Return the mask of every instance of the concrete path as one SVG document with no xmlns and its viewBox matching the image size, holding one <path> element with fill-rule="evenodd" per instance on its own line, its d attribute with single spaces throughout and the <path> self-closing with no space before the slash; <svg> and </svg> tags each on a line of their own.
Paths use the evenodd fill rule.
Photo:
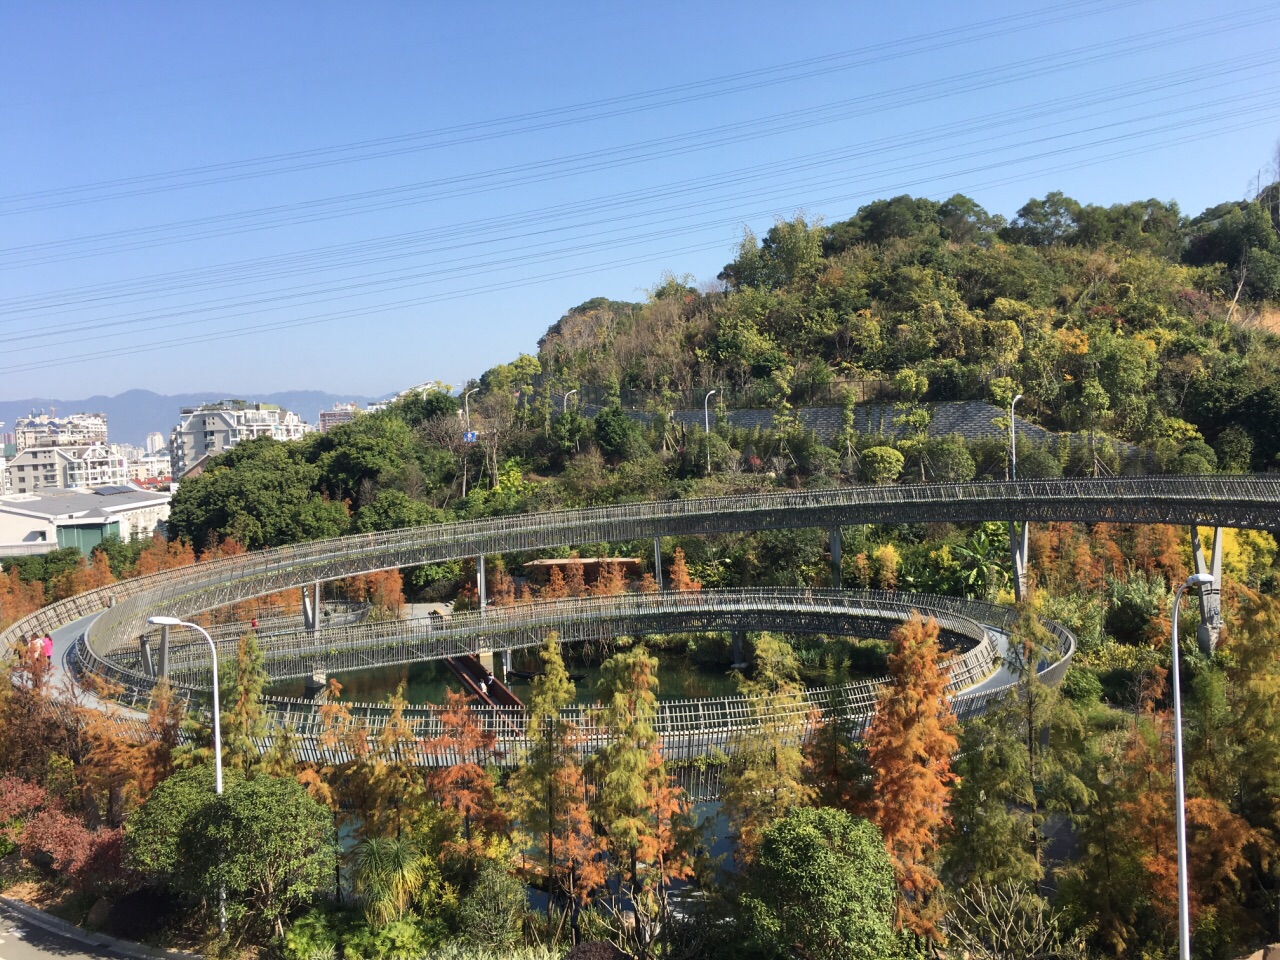
<svg viewBox="0 0 1280 960">
<path fill-rule="evenodd" d="M 64 960 L 88 960 L 92 958 L 120 958 L 120 954 L 98 947 L 91 946 L 72 938 L 50 932 L 20 918 L 8 908 L 0 907 L 0 960 L 37 960 L 41 958 L 58 957 Z"/>
</svg>

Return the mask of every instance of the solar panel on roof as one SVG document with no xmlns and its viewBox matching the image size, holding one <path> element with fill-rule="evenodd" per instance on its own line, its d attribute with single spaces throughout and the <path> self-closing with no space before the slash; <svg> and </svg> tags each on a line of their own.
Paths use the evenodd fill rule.
<svg viewBox="0 0 1280 960">
<path fill-rule="evenodd" d="M 138 492 L 138 488 L 127 485 L 114 485 L 95 488 L 93 492 L 97 495 L 112 495 L 126 493 Z"/>
</svg>

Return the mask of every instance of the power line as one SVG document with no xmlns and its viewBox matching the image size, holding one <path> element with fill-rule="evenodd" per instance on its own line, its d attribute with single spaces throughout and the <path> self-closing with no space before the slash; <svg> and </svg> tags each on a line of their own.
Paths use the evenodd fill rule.
<svg viewBox="0 0 1280 960">
<path fill-rule="evenodd" d="M 1150 0 L 1089 0 L 1083 3 L 1067 3 L 797 61 L 635 93 L 532 112 L 399 135 L 247 159 L 0 197 L 0 206 L 150 183 L 168 186 L 72 199 L 66 203 L 98 202 L 162 190 L 172 190 L 285 173 L 482 141 L 608 118 L 742 92 L 927 53 L 1022 31 L 1137 6 Z M 30 212 L 64 204 L 23 206 L 7 212 Z M 202 177 L 207 179 L 175 183 L 183 178 Z M 239 170 L 239 175 L 209 177 Z M 358 155 L 333 157 L 354 152 Z"/>
</svg>

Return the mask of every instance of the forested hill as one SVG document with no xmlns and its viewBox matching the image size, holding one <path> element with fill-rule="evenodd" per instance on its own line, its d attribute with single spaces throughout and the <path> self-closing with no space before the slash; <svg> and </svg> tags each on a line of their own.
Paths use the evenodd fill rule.
<svg viewBox="0 0 1280 960">
<path fill-rule="evenodd" d="M 799 218 L 777 223 L 761 240 L 749 234 L 712 289 L 699 290 L 668 274 L 641 304 L 594 299 L 566 313 L 539 342 L 542 375 L 564 386 L 596 387 L 620 397 L 676 406 L 716 388 L 736 406 L 778 407 L 832 394 L 831 381 L 882 381 L 875 395 L 894 400 L 986 400 L 1005 406 L 1016 392 L 1025 394 L 1019 410 L 1052 429 L 1103 432 L 1162 451 L 1166 462 L 1191 449 L 1211 466 L 1264 469 L 1280 451 L 1280 321 L 1280 185 L 1272 184 L 1255 201 L 1224 203 L 1189 219 L 1174 204 L 1152 200 L 1106 207 L 1083 205 L 1057 192 L 1026 204 L 1009 223 L 960 194 L 943 203 L 905 196 L 869 203 L 848 220 L 826 225 Z"/>
</svg>

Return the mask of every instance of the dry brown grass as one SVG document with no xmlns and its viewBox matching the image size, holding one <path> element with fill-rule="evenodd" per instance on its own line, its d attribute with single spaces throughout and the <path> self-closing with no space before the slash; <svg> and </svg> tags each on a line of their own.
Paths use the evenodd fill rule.
<svg viewBox="0 0 1280 960">
<path fill-rule="evenodd" d="M 1259 330 L 1266 333 L 1280 335 L 1280 306 L 1270 305 L 1262 305 L 1262 306 L 1244 311 L 1237 311 L 1236 321 L 1242 328 Z"/>
</svg>

